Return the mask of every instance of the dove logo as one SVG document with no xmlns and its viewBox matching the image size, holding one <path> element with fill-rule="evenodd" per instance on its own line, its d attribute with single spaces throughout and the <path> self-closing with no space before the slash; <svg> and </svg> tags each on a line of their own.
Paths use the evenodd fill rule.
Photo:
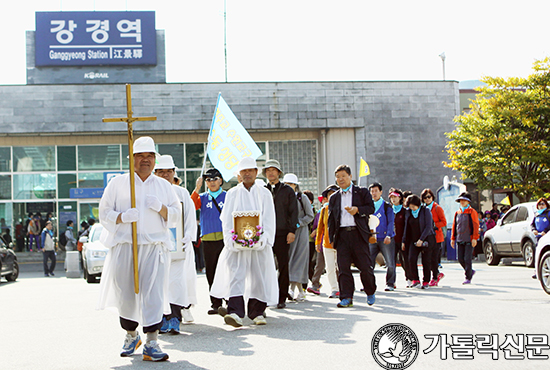
<svg viewBox="0 0 550 370">
<path fill-rule="evenodd" d="M 415 333 L 408 327 L 402 324 L 392 323 L 384 326 L 375 333 L 372 340 L 371 352 L 376 362 L 384 369 L 407 369 L 416 359 L 419 352 L 419 342 Z"/>
</svg>

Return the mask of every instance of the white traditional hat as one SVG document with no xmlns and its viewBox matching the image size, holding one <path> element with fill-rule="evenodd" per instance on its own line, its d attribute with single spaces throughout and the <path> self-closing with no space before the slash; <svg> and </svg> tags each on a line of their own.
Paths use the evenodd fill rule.
<svg viewBox="0 0 550 370">
<path fill-rule="evenodd" d="M 158 156 L 159 155 L 156 150 L 155 145 L 155 144 L 152 138 L 147 136 L 146 136 L 138 138 L 134 141 L 133 148 L 133 154 L 142 153 L 154 153 Z"/>
<path fill-rule="evenodd" d="M 250 157 L 245 157 L 239 162 L 238 166 L 238 170 L 239 172 L 246 169 L 258 169 L 256 162 L 256 160 Z"/>
<path fill-rule="evenodd" d="M 288 173 L 284 175 L 283 182 L 285 183 L 300 184 L 296 175 L 291 173 Z"/>
<path fill-rule="evenodd" d="M 171 155 L 161 155 L 157 157 L 157 162 L 155 166 L 155 170 L 164 169 L 174 169 L 174 171 L 178 170 L 174 163 L 173 158 Z"/>
</svg>

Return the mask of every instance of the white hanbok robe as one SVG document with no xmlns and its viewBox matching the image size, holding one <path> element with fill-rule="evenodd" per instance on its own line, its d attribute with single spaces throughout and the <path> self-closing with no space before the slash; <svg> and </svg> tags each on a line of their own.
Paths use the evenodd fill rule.
<svg viewBox="0 0 550 370">
<path fill-rule="evenodd" d="M 271 305 L 278 304 L 278 289 L 277 276 L 272 248 L 275 236 L 275 211 L 271 193 L 264 187 L 254 184 L 248 191 L 242 183 L 228 191 L 221 215 L 224 239 L 224 247 L 220 255 L 210 295 L 218 298 L 227 300 L 231 297 L 243 296 L 245 300 L 253 298 Z M 234 248 L 232 238 L 233 220 L 232 211 L 252 211 L 260 210 L 260 221 L 263 233 L 259 242 L 265 247 L 260 250 L 238 250 Z"/>
<path fill-rule="evenodd" d="M 171 185 L 164 179 L 151 174 L 144 182 L 136 173 L 135 178 L 136 207 L 140 213 L 137 223 L 138 261 L 139 282 L 140 290 L 138 294 L 134 293 L 133 273 L 132 240 L 131 223 L 116 224 L 118 215 L 131 208 L 129 173 L 113 178 L 107 186 L 101 199 L 99 207 L 100 220 L 104 227 L 100 240 L 109 249 L 102 274 L 98 310 L 113 307 L 117 309 L 120 317 L 140 323 L 144 327 L 154 325 L 161 322 L 163 313 L 169 314 L 168 289 L 170 261 L 169 253 L 170 237 L 169 227 L 174 227 L 181 220 L 181 210 L 178 198 Z M 166 221 L 156 212 L 144 205 L 147 194 L 157 196 L 161 203 L 167 207 L 168 216 Z"/>
<path fill-rule="evenodd" d="M 172 185 L 180 202 L 183 202 L 184 214 L 183 213 L 185 249 L 185 259 L 176 259 L 171 254 L 171 261 L 169 283 L 169 302 L 179 306 L 186 307 L 192 304 L 197 304 L 197 297 L 196 292 L 197 278 L 195 266 L 195 256 L 193 248 L 193 241 L 196 241 L 197 233 L 197 228 L 195 206 L 187 189 L 177 185 Z"/>
</svg>

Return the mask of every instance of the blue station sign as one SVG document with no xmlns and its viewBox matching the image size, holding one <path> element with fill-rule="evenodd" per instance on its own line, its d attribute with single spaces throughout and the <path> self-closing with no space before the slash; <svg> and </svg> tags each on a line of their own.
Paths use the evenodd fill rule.
<svg viewBox="0 0 550 370">
<path fill-rule="evenodd" d="M 157 65 L 155 17 L 155 11 L 131 11 L 129 12 L 36 12 L 36 23 L 35 42 L 36 46 L 35 63 L 37 67 L 48 66 L 82 66 L 105 65 Z"/>
<path fill-rule="evenodd" d="M 73 199 L 81 199 L 100 198 L 102 197 L 104 192 L 104 188 L 70 188 L 70 198 Z"/>
</svg>

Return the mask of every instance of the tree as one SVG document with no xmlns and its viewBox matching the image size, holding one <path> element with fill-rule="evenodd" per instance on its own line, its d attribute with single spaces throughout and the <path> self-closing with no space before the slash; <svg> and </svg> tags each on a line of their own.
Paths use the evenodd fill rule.
<svg viewBox="0 0 550 370">
<path fill-rule="evenodd" d="M 534 62 L 534 73 L 526 78 L 513 78 L 485 77 L 480 79 L 488 85 L 477 89 L 480 93 L 470 105 L 471 111 L 456 117 L 457 128 L 446 136 L 450 139 L 446 147 L 451 162 L 444 162 L 445 166 L 461 172 L 463 176 L 471 179 L 482 189 L 490 189 L 501 188 L 510 190 L 523 202 L 550 193 L 550 57 Z"/>
</svg>

